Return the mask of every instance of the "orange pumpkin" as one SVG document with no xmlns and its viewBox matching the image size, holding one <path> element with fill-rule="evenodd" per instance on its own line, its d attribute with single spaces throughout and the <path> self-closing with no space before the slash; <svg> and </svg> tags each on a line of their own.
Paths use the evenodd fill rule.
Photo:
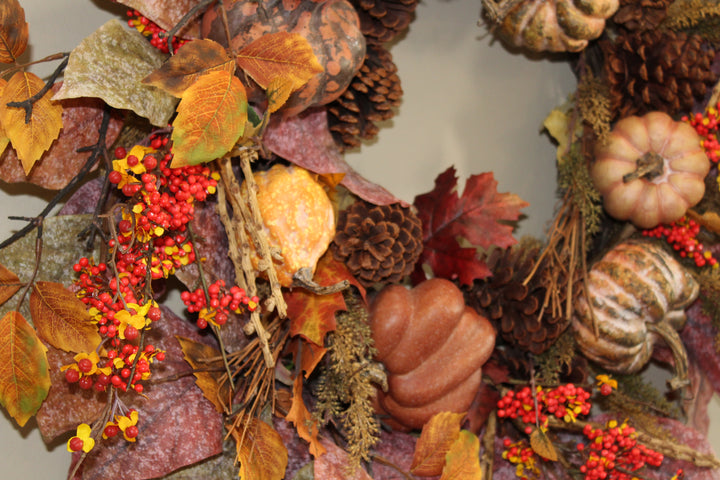
<svg viewBox="0 0 720 480">
<path fill-rule="evenodd" d="M 377 401 L 379 413 L 388 413 L 392 418 L 391 425 L 404 429 L 419 429 L 435 414 L 443 411 L 464 412 L 470 405 L 481 383 L 482 367 L 489 357 L 494 347 L 496 333 L 488 320 L 466 305 L 461 291 L 449 280 L 436 278 L 423 282 L 411 290 L 397 284 L 384 288 L 373 301 L 370 308 L 370 324 L 377 351 L 376 359 L 386 366 L 389 390 L 378 394 Z"/>
</svg>

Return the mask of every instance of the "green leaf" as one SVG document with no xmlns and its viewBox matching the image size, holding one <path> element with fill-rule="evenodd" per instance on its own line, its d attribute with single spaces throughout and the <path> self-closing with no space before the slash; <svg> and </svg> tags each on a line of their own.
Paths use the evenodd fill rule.
<svg viewBox="0 0 720 480">
<path fill-rule="evenodd" d="M 99 97 L 112 107 L 130 110 L 147 119 L 155 126 L 165 127 L 174 112 L 177 100 L 171 95 L 155 87 L 143 84 L 142 79 L 161 66 L 166 57 L 153 47 L 138 31 L 126 29 L 119 20 L 111 20 L 82 41 L 71 53 L 67 67 L 64 73 L 64 83 L 53 99 L 88 97 Z"/>
</svg>

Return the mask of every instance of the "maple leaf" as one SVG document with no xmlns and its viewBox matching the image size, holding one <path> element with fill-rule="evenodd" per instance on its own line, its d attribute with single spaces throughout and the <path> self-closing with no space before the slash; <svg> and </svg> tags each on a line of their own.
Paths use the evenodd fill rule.
<svg viewBox="0 0 720 480">
<path fill-rule="evenodd" d="M 232 148 L 242 135 L 247 118 L 247 103 L 245 90 L 240 80 L 229 72 L 221 70 L 215 70 L 199 77 L 183 94 L 177 110 L 178 114 L 173 123 L 173 131 L 172 135 L 174 156 L 172 164 L 173 168 L 207 162 L 222 156 Z"/>
<path fill-rule="evenodd" d="M 55 347 L 65 351 L 78 353 L 94 351 L 102 340 L 84 304 L 72 293 L 59 283 L 47 282 L 35 282 L 30 297 L 30 309 L 34 324 L 39 336 Z"/>
<path fill-rule="evenodd" d="M 30 119 L 27 123 L 25 109 L 17 107 L 9 107 L 7 103 L 24 101 L 38 93 L 44 86 L 44 82 L 34 74 L 29 72 L 17 72 L 11 78 L 6 85 L 0 98 L 0 119 L 6 134 L 22 163 L 25 173 L 29 173 L 35 163 L 48 148 L 57 137 L 62 127 L 62 106 L 58 103 L 51 100 L 52 93 L 48 91 L 39 99 L 33 103 Z"/>
<path fill-rule="evenodd" d="M 6 0 L 0 3 L 0 62 L 5 63 L 13 63 L 25 51 L 28 41 L 28 25 L 25 19 L 25 13 L 18 0 Z"/>
<path fill-rule="evenodd" d="M 285 419 L 295 425 L 299 436 L 310 444 L 309 451 L 316 458 L 325 453 L 326 449 L 319 441 L 318 434 L 319 433 L 317 424 L 313 419 L 302 398 L 303 376 L 298 374 L 294 381 L 292 401 L 291 407 L 286 416 Z"/>
<path fill-rule="evenodd" d="M 457 181 L 454 167 L 450 167 L 436 178 L 435 187 L 431 192 L 416 196 L 414 204 L 418 210 L 418 216 L 422 222 L 424 249 L 418 260 L 414 277 L 417 283 L 426 278 L 421 265 L 426 264 L 430 266 L 435 276 L 450 279 L 458 279 L 463 284 L 471 285 L 474 279 L 485 278 L 491 274 L 486 264 L 477 258 L 476 248 L 462 248 L 457 237 L 462 237 L 475 247 L 486 249 L 492 246 L 506 248 L 517 242 L 512 235 L 513 227 L 499 222 L 516 221 L 520 215 L 519 210 L 529 205 L 514 194 L 506 193 L 497 193 L 497 184 L 492 173 L 485 173 L 468 177 L 461 197 L 456 191 Z"/>
<path fill-rule="evenodd" d="M 237 455 L 240 465 L 239 476 L 241 480 L 280 480 L 284 477 L 288 461 L 288 453 L 278 432 L 271 426 L 259 419 L 254 417 L 246 416 L 242 423 L 246 428 L 233 429 L 231 433 L 236 441 Z"/>
<path fill-rule="evenodd" d="M 410 471 L 415 475 L 422 476 L 432 476 L 441 474 L 445 463 L 445 457 L 451 446 L 459 436 L 461 423 L 465 415 L 464 413 L 441 412 L 436 414 L 423 426 L 420 437 L 416 446 Z"/>
<path fill-rule="evenodd" d="M 45 346 L 41 343 L 35 331 L 19 312 L 12 311 L 7 313 L 0 321 L 0 403 L 16 421 L 20 427 L 24 426 L 29 419 L 37 412 L 48 393 L 50 386 L 50 380 Z"/>
<path fill-rule="evenodd" d="M 204 396 L 214 405 L 217 412 L 222 413 L 226 413 L 226 407 L 229 403 L 230 390 L 228 382 L 220 382 L 221 378 L 224 376 L 225 372 L 223 368 L 222 360 L 218 360 L 210 362 L 206 361 L 211 358 L 220 358 L 220 352 L 211 346 L 182 337 L 176 336 L 182 350 L 185 359 L 191 367 L 195 370 L 202 368 L 206 369 L 216 367 L 219 371 L 194 371 L 193 374 L 196 378 L 196 384 L 202 391 Z"/>
<path fill-rule="evenodd" d="M 20 288 L 23 285 L 16 274 L 11 271 L 1 264 L 0 265 L 0 306 L 14 295 Z"/>
<path fill-rule="evenodd" d="M 480 443 L 477 436 L 466 430 L 462 430 L 451 446 L 446 456 L 446 462 L 441 475 L 440 480 L 482 480 L 482 475 L 479 460 L 479 453 Z"/>
<path fill-rule="evenodd" d="M 143 83 L 158 87 L 177 97 L 181 97 L 184 91 L 198 79 L 203 74 L 218 70 L 226 71 L 233 74 L 235 70 L 235 63 L 222 46 L 213 40 L 203 39 L 189 42 L 159 68 L 143 79 Z"/>
</svg>

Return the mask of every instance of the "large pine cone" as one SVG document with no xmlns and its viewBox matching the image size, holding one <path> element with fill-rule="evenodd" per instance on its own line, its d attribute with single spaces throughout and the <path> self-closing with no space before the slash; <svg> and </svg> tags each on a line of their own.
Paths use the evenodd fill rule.
<svg viewBox="0 0 720 480">
<path fill-rule="evenodd" d="M 361 30 L 365 36 L 368 45 L 374 44 L 379 45 L 393 40 L 397 35 L 405 30 L 414 17 L 414 13 L 419 0 L 349 0 L 358 12 Z"/>
<path fill-rule="evenodd" d="M 376 136 L 379 130 L 375 122 L 391 119 L 395 113 L 394 108 L 399 106 L 402 95 L 402 89 L 396 66 L 393 62 L 391 53 L 383 47 L 369 45 L 367 51 L 364 63 L 350 85 L 340 97 L 327 106 L 329 127 L 337 144 L 349 148 L 360 146 L 360 139 L 370 140 Z"/>
<path fill-rule="evenodd" d="M 526 285 L 522 284 L 534 268 L 539 250 L 518 248 L 503 249 L 494 249 L 485 260 L 492 273 L 490 277 L 480 280 L 476 280 L 471 288 L 465 290 L 467 303 L 483 315 L 490 319 L 506 343 L 514 347 L 536 354 L 544 352 L 557 338 L 569 324 L 560 311 L 556 316 L 550 309 L 545 309 L 540 316 L 547 290 L 545 286 L 550 273 L 541 266 Z"/>
<path fill-rule="evenodd" d="M 331 245 L 331 249 L 335 258 L 345 263 L 351 272 L 361 284 L 368 287 L 378 282 L 388 283 L 397 282 L 410 273 L 423 248 L 421 222 L 410 208 L 395 204 L 379 206 L 359 200 L 348 208 L 340 212 L 337 225 L 337 233 Z"/>
<path fill-rule="evenodd" d="M 667 7 L 671 4 L 673 0 L 620 0 L 620 5 L 618 10 L 612 18 L 614 22 L 622 28 L 628 31 L 642 31 L 655 29 L 665 18 L 667 14 Z"/>
<path fill-rule="evenodd" d="M 600 43 L 605 56 L 605 70 L 610 89 L 611 106 L 620 118 L 632 115 L 642 115 L 648 112 L 657 110 L 665 112 L 672 116 L 680 112 L 690 112 L 695 101 L 701 99 L 716 81 L 716 75 L 709 70 L 715 52 L 700 36 L 668 31 L 650 30 L 650 31 L 619 35 L 615 42 L 605 41 Z"/>
</svg>

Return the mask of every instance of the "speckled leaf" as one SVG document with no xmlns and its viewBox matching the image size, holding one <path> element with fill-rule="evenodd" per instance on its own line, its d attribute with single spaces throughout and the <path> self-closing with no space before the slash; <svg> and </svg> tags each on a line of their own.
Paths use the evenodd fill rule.
<svg viewBox="0 0 720 480">
<path fill-rule="evenodd" d="M 445 457 L 453 443 L 458 437 L 460 430 L 461 423 L 465 415 L 464 413 L 441 412 L 432 417 L 423 427 L 414 453 L 412 465 L 410 470 L 414 475 L 423 476 L 432 476 L 441 474 L 445 461 Z"/>
<path fill-rule="evenodd" d="M 92 322 L 85 305 L 71 292 L 61 284 L 52 282 L 35 282 L 30 298 L 30 309 L 34 325 L 41 338 L 51 345 L 64 351 L 78 353 L 83 352 L 88 353 L 96 350 L 102 339 L 97 330 L 97 326 Z"/>
<path fill-rule="evenodd" d="M 303 375 L 297 375 L 294 381 L 292 403 L 291 407 L 285 419 L 294 424 L 297 430 L 299 436 L 310 444 L 309 449 L 310 453 L 316 458 L 320 455 L 324 454 L 326 450 L 318 440 L 318 427 L 307 408 L 302 397 L 303 383 Z"/>
<path fill-rule="evenodd" d="M 138 11 L 150 20 L 166 30 L 170 30 L 189 12 L 200 2 L 196 0 L 118 0 L 118 3 L 125 5 Z M 195 18 L 180 30 L 179 34 L 188 38 L 194 38 L 199 36 L 199 19 Z M 202 14 L 202 9 L 195 15 L 198 17 Z"/>
<path fill-rule="evenodd" d="M 233 430 L 232 435 L 236 441 L 237 457 L 240 463 L 240 469 L 239 474 L 240 480 L 280 480 L 284 478 L 288 460 L 288 453 L 278 432 L 271 426 L 257 418 L 246 416 L 242 424 L 244 428 Z"/>
<path fill-rule="evenodd" d="M 235 70 L 235 63 L 220 44 L 212 40 L 203 39 L 201 40 L 194 40 L 186 44 L 175 55 L 171 57 L 159 68 L 143 79 L 143 83 L 156 86 L 177 97 L 181 97 L 184 91 L 202 75 L 209 72 L 217 70 L 227 71 L 232 74 Z"/>
<path fill-rule="evenodd" d="M 21 427 L 35 414 L 47 395 L 50 385 L 50 380 L 46 355 L 46 349 L 37 336 L 35 331 L 19 312 L 9 312 L 0 321 L 0 403 Z"/>
<path fill-rule="evenodd" d="M 220 351 L 208 345 L 178 336 L 176 336 L 183 352 L 184 358 L 193 369 L 206 369 L 215 367 L 218 371 L 196 371 L 192 374 L 196 377 L 196 384 L 202 390 L 203 394 L 215 407 L 216 411 L 222 414 L 225 410 L 224 405 L 229 405 L 229 385 L 227 382 L 221 383 L 220 381 L 225 372 L 223 368 L 223 363 L 220 357 Z M 212 358 L 217 359 L 213 361 L 208 361 Z"/>
<path fill-rule="evenodd" d="M 0 62 L 5 63 L 12 63 L 25 51 L 28 41 L 28 25 L 25 19 L 25 13 L 18 0 L 5 0 L 0 3 Z"/>
<path fill-rule="evenodd" d="M 221 157 L 231 149 L 242 135 L 247 118 L 247 101 L 244 87 L 238 78 L 229 72 L 221 70 L 216 70 L 203 75 L 184 92 L 177 110 L 178 114 L 173 123 L 172 139 L 174 156 L 172 166 L 177 167 L 202 163 Z"/>
<path fill-rule="evenodd" d="M 404 471 L 409 471 L 410 469 L 417 440 L 416 436 L 408 433 L 393 431 L 386 431 L 383 429 L 380 434 L 380 442 L 375 446 L 374 451 L 377 455 L 391 462 Z M 398 477 L 397 471 L 391 467 L 379 462 L 375 460 L 372 465 L 373 480 L 402 480 L 402 477 Z"/>
<path fill-rule="evenodd" d="M 482 474 L 479 461 L 479 453 L 480 443 L 477 436 L 466 430 L 462 430 L 457 438 L 451 446 L 446 456 L 446 462 L 440 480 L 482 480 Z"/>
<path fill-rule="evenodd" d="M 162 477 L 162 480 L 190 480 L 209 479 L 207 480 L 233 479 L 237 478 L 238 468 L 235 461 L 236 456 L 234 447 L 231 441 L 227 441 L 222 454 L 217 456 L 211 457 L 195 464 L 180 469 L 168 475 Z"/>
<path fill-rule="evenodd" d="M 63 87 L 53 96 L 55 100 L 82 97 L 93 97 L 100 98 L 113 108 L 130 110 L 147 119 L 155 126 L 165 127 L 174 111 L 177 101 L 173 96 L 155 87 L 144 84 L 140 81 L 161 65 L 166 57 L 156 49 L 137 31 L 128 29 L 118 20 L 110 20 L 81 42 L 71 53 L 65 73 Z"/>
<path fill-rule="evenodd" d="M 18 291 L 22 285 L 17 275 L 1 264 L 0 265 L 0 305 L 2 305 Z"/>
<path fill-rule="evenodd" d="M 320 443 L 327 449 L 326 453 L 314 461 L 314 478 L 325 480 L 373 480 L 361 465 L 353 471 L 350 470 L 350 459 L 348 454 L 344 450 L 328 439 L 322 438 Z"/>
<path fill-rule="evenodd" d="M 22 108 L 8 106 L 6 103 L 24 101 L 41 91 L 44 86 L 44 81 L 31 72 L 17 72 L 9 80 L 0 97 L 0 120 L 7 136 L 16 152 L 26 174 L 30 172 L 33 166 L 57 137 L 62 127 L 62 106 L 57 102 L 51 100 L 51 91 L 45 94 L 33 104 L 32 112 L 29 122 L 26 121 L 26 111 Z"/>
</svg>

